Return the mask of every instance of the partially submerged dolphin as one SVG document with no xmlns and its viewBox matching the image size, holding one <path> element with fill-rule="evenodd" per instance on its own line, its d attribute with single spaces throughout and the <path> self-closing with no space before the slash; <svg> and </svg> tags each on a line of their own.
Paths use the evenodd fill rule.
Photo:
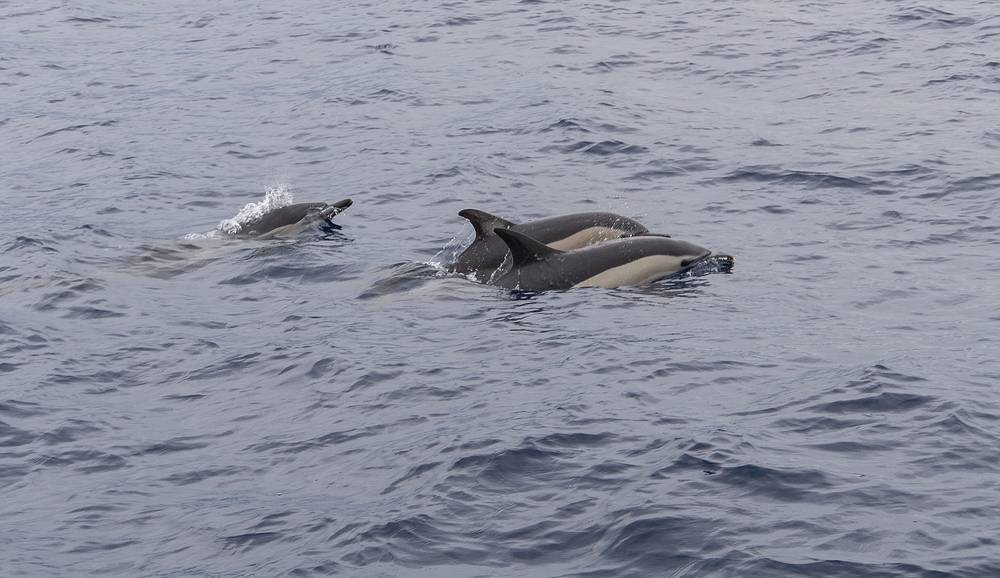
<svg viewBox="0 0 1000 578">
<path fill-rule="evenodd" d="M 329 226 L 335 226 L 331 219 L 351 206 L 352 199 L 346 199 L 330 204 L 321 202 L 317 203 L 299 203 L 280 207 L 262 215 L 257 219 L 244 223 L 241 228 L 240 235 L 254 236 L 262 238 L 271 238 L 279 236 L 295 234 L 313 226 L 325 224 Z"/>
<path fill-rule="evenodd" d="M 508 253 L 508 247 L 495 231 L 500 230 L 511 230 L 528 236 L 557 250 L 571 250 L 613 239 L 648 234 L 646 227 L 636 221 L 617 214 L 602 212 L 590 212 L 564 215 L 518 224 L 479 210 L 465 209 L 458 214 L 469 220 L 475 229 L 476 236 L 472 244 L 461 253 L 450 267 L 452 271 L 463 274 L 472 274 L 481 281 L 486 281 L 503 263 Z"/>
<path fill-rule="evenodd" d="M 538 291 L 592 286 L 610 288 L 626 285 L 639 285 L 649 283 L 688 270 L 712 255 L 711 251 L 689 243 L 655 235 L 636 236 L 614 240 L 570 251 L 560 251 L 514 230 L 498 228 L 494 232 L 511 250 L 513 265 L 494 280 L 494 284 L 504 288 L 528 291 Z"/>
</svg>

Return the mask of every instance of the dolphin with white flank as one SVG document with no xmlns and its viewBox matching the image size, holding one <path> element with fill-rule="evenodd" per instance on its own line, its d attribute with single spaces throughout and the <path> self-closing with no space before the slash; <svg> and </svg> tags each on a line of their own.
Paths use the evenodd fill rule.
<svg viewBox="0 0 1000 578">
<path fill-rule="evenodd" d="M 352 199 L 345 199 L 331 204 L 322 202 L 316 203 L 299 203 L 277 208 L 262 215 L 257 219 L 243 224 L 240 235 L 253 236 L 260 238 L 271 238 L 281 236 L 293 235 L 316 225 L 323 225 L 334 226 L 332 218 L 352 205 Z"/>
<path fill-rule="evenodd" d="M 514 230 L 497 228 L 494 233 L 510 248 L 513 264 L 494 280 L 494 284 L 507 289 L 527 291 L 538 291 L 586 287 L 612 288 L 627 285 L 643 285 L 687 270 L 713 255 L 711 251 L 690 243 L 655 235 L 636 236 L 607 241 L 603 243 L 569 251 L 560 251 Z"/>
<path fill-rule="evenodd" d="M 495 232 L 497 229 L 510 230 L 526 235 L 557 250 L 570 250 L 614 239 L 648 234 L 646 227 L 636 221 L 617 214 L 602 212 L 591 212 L 563 215 L 517 224 L 480 210 L 464 209 L 458 214 L 469 220 L 475 229 L 475 239 L 456 259 L 450 267 L 452 271 L 462 274 L 472 274 L 479 280 L 485 282 L 503 263 L 508 253 L 508 247 Z"/>
</svg>

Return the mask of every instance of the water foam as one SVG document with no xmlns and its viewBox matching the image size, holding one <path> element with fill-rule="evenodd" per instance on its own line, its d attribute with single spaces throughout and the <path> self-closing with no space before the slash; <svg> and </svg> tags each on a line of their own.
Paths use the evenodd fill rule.
<svg viewBox="0 0 1000 578">
<path fill-rule="evenodd" d="M 195 242 L 198 241 L 209 240 L 223 237 L 223 232 L 218 229 L 202 233 L 188 233 L 182 236 L 182 240 Z"/>
<path fill-rule="evenodd" d="M 249 203 L 243 207 L 235 217 L 221 221 L 216 229 L 227 234 L 234 235 L 240 233 L 246 224 L 256 221 L 269 212 L 293 203 L 293 195 L 286 185 L 280 184 L 267 188 L 263 201 Z"/>
<path fill-rule="evenodd" d="M 450 240 L 446 244 L 438 253 L 433 256 L 427 264 L 443 270 L 447 270 L 447 264 L 454 262 L 458 255 L 468 247 L 475 240 L 475 233 L 472 231 L 463 236 L 457 235 Z"/>
</svg>

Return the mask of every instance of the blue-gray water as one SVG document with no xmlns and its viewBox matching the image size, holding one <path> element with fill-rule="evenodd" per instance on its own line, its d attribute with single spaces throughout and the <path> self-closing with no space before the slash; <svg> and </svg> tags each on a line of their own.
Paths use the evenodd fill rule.
<svg viewBox="0 0 1000 578">
<path fill-rule="evenodd" d="M 7 576 L 362 576 L 983 577 L 1000 575 L 1000 296 L 997 253 L 1000 140 L 1000 15 L 989 1 L 679 2 L 166 2 L 0 0 L 0 483 L 0 574 Z M 520 296 L 441 274 L 427 264 L 467 240 L 472 228 L 455 214 L 468 206 L 520 220 L 584 210 L 611 210 L 639 219 L 650 228 L 736 257 L 735 270 L 629 289 L 590 289 Z M 336 232 L 275 241 L 229 240 L 201 235 L 280 185 L 299 201 L 355 199 Z"/>
</svg>

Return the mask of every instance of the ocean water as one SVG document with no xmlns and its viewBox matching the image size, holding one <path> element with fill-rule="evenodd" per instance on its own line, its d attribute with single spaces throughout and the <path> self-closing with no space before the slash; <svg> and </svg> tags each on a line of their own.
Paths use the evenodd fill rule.
<svg viewBox="0 0 1000 578">
<path fill-rule="evenodd" d="M 1000 16 L 993 2 L 832 1 L 518 2 L 163 2 L 0 1 L 0 576 L 357 576 L 984 577 L 1000 575 L 1000 265 L 997 258 L 1000 172 Z M 462 208 L 478 208 L 518 221 L 577 211 L 606 210 L 736 258 L 735 269 L 632 288 L 515 294 L 446 274 L 438 266 L 472 238 Z M 227 238 L 219 229 L 250 203 L 347 199 L 355 204 L 335 219 L 341 228 L 268 241 Z"/>
</svg>

